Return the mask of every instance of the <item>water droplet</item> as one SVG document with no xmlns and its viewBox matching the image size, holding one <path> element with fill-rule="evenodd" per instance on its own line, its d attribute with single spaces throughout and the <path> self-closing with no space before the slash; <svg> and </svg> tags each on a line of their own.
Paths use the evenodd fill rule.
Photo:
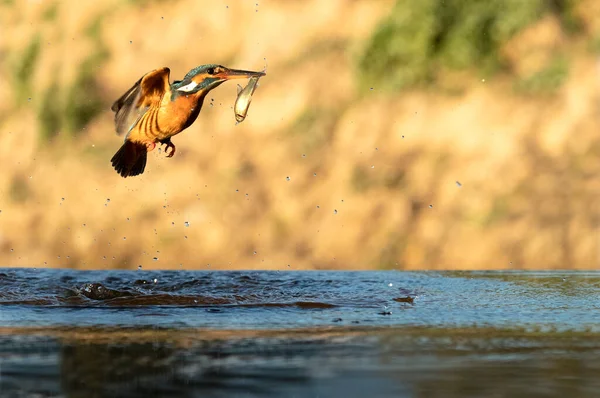
<svg viewBox="0 0 600 398">
<path fill-rule="evenodd" d="M 388 286 L 391 287 L 393 286 L 393 283 L 389 283 Z"/>
<path fill-rule="evenodd" d="M 62 196 L 61 201 L 64 201 L 66 199 L 63 197 Z"/>
<path fill-rule="evenodd" d="M 108 199 L 107 197 L 106 202 L 110 203 L 110 201 L 111 201 L 109 197 Z"/>
<path fill-rule="evenodd" d="M 155 284 L 159 281 L 157 279 L 156 277 L 153 281 Z"/>
<path fill-rule="evenodd" d="M 184 223 L 185 227 L 189 227 L 189 225 L 190 225 L 188 221 L 185 221 Z"/>
<path fill-rule="evenodd" d="M 373 170 L 375 166 L 373 165 L 371 167 Z"/>
<path fill-rule="evenodd" d="M 338 213 L 337 209 L 334 209 L 334 214 L 337 214 Z"/>
<path fill-rule="evenodd" d="M 462 187 L 462 184 L 458 181 L 456 181 L 456 185 L 459 187 Z"/>
<path fill-rule="evenodd" d="M 126 237 L 123 237 L 123 240 L 126 240 Z"/>
<path fill-rule="evenodd" d="M 138 270 L 142 270 L 142 265 L 138 265 Z"/>
<path fill-rule="evenodd" d="M 153 261 L 158 261 L 158 257 L 153 257 Z"/>
<path fill-rule="evenodd" d="M 314 174 L 313 172 L 313 176 L 317 176 L 317 175 L 316 171 Z"/>
<path fill-rule="evenodd" d="M 318 205 L 315 207 L 318 209 L 321 207 Z"/>
<path fill-rule="evenodd" d="M 83 227 L 87 227 L 86 226 L 85 222 L 84 224 L 82 224 Z"/>
<path fill-rule="evenodd" d="M 405 137 L 403 134 L 401 138 L 404 139 Z"/>
<path fill-rule="evenodd" d="M 302 154 L 302 157 L 306 157 L 306 154 Z"/>
<path fill-rule="evenodd" d="M 378 148 L 376 146 L 375 150 L 378 151 Z"/>
<path fill-rule="evenodd" d="M 433 205 L 431 204 L 430 203 L 429 208 L 433 208 Z"/>
<path fill-rule="evenodd" d="M 128 41 L 131 43 L 129 44 L 132 44 L 132 40 Z"/>
<path fill-rule="evenodd" d="M 188 238 L 187 234 L 186 236 L 184 236 L 185 239 L 189 239 Z"/>
<path fill-rule="evenodd" d="M 286 178 L 287 181 L 290 181 L 291 179 L 288 175 Z"/>
<path fill-rule="evenodd" d="M 258 253 L 255 251 L 252 253 L 255 255 Z"/>
</svg>

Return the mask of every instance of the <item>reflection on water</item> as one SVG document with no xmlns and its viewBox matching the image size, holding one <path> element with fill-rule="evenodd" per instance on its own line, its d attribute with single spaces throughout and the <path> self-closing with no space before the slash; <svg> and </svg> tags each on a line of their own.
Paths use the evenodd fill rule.
<svg viewBox="0 0 600 398">
<path fill-rule="evenodd" d="M 447 273 L 363 272 L 185 272 L 29 270 L 5 269 L 0 271 L 0 392 L 3 397 L 53 396 L 171 397 L 404 397 L 545 397 L 549 396 L 592 397 L 600 392 L 600 332 L 599 311 L 600 273 L 514 272 L 451 272 Z"/>
<path fill-rule="evenodd" d="M 279 332 L 180 330 L 120 330 L 82 329 L 30 331 L 14 330 L 0 338 L 2 361 L 0 386 L 5 396 L 35 394 L 50 396 L 94 396 L 129 397 L 168 396 L 181 397 L 201 396 L 344 397 L 383 397 L 392 396 L 427 397 L 499 397 L 566 396 L 573 397 L 596 396 L 600 388 L 600 336 L 569 332 L 538 334 L 529 332 L 488 329 L 387 329 L 321 329 Z"/>
</svg>

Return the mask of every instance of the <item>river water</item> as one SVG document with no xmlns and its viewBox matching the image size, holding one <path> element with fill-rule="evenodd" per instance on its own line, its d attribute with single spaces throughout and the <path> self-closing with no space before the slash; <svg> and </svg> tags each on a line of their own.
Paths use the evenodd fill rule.
<svg viewBox="0 0 600 398">
<path fill-rule="evenodd" d="M 600 396 L 600 272 L 316 272 L 98 271 L 0 268 L 0 391 L 2 396 L 75 397 L 79 396 L 144 397 L 154 396 L 197 397 L 495 397 Z"/>
</svg>

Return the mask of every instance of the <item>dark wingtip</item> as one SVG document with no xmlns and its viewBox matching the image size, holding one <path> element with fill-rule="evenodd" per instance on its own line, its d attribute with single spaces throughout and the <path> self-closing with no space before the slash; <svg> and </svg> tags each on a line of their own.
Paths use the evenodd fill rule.
<svg viewBox="0 0 600 398">
<path fill-rule="evenodd" d="M 147 160 L 147 149 L 144 144 L 126 141 L 111 159 L 111 163 L 116 172 L 124 178 L 131 176 L 136 176 L 141 174 L 144 172 Z"/>
</svg>

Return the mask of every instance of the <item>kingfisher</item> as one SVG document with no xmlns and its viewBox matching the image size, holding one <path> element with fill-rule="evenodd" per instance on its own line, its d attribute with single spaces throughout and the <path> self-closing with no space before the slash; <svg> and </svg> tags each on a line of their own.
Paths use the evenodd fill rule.
<svg viewBox="0 0 600 398">
<path fill-rule="evenodd" d="M 151 71 L 143 76 L 110 107 L 115 114 L 115 127 L 118 135 L 125 135 L 124 143 L 111 159 L 112 166 L 123 177 L 135 176 L 144 173 L 147 160 L 147 153 L 153 150 L 157 144 L 165 145 L 166 157 L 172 157 L 175 153 L 175 147 L 170 138 L 181 132 L 193 124 L 199 114 L 206 96 L 210 91 L 228 80 L 265 76 L 264 72 L 230 69 L 221 65 L 210 64 L 196 67 L 187 73 L 183 79 L 170 83 L 170 69 L 165 67 Z"/>
</svg>

